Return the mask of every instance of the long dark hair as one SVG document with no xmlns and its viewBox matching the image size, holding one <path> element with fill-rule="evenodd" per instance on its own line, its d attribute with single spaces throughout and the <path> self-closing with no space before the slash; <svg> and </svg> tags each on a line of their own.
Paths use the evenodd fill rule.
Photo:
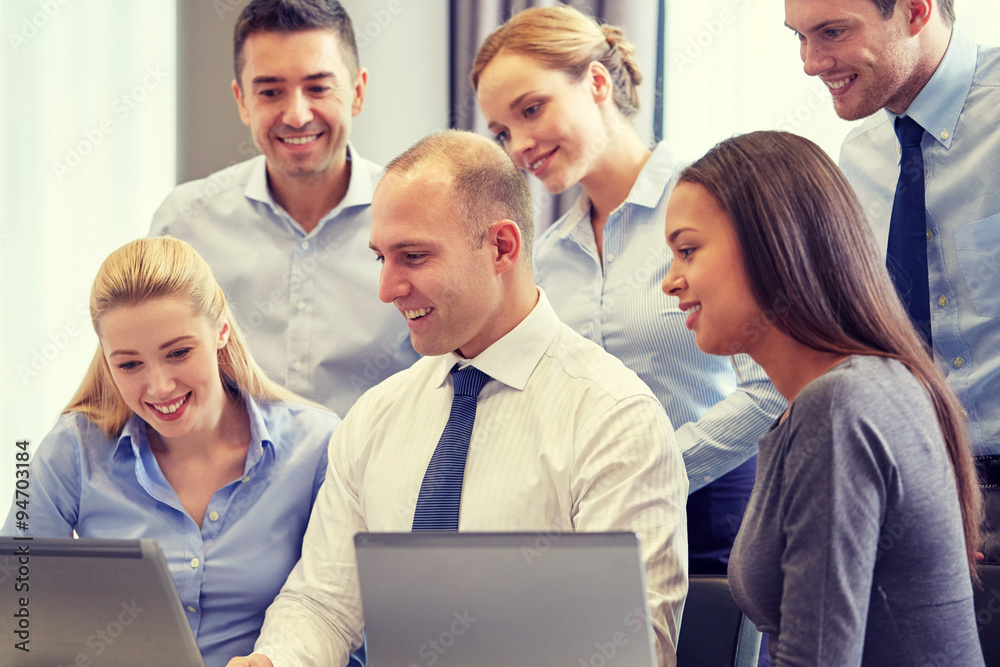
<svg viewBox="0 0 1000 667">
<path fill-rule="evenodd" d="M 754 132 L 723 141 L 681 173 L 679 180 L 700 185 L 709 191 L 733 221 L 751 290 L 773 326 L 801 344 L 827 353 L 881 356 L 901 361 L 922 385 L 932 401 L 955 477 L 961 509 L 970 571 L 974 581 L 982 506 L 960 404 L 939 370 L 935 366 L 897 296 L 861 206 L 845 176 L 821 148 L 804 138 L 786 132 Z"/>
</svg>

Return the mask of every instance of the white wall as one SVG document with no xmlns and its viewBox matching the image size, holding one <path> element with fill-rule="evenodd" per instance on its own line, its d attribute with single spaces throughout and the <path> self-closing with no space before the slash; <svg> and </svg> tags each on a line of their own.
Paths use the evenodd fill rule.
<svg viewBox="0 0 1000 667">
<path fill-rule="evenodd" d="M 174 183 L 176 52 L 173 3 L 112 0 L 41 2 L 37 0 L 4 0 L 0 5 L 0 88 L 5 96 L 0 108 L 0 208 L 0 510 L 4 518 L 14 486 L 15 441 L 24 438 L 37 447 L 78 385 L 97 344 L 87 310 L 91 282 L 101 262 L 111 250 L 146 232 L 152 212 Z"/>
<path fill-rule="evenodd" d="M 425 135 L 447 128 L 449 123 L 448 76 L 449 37 L 447 0 L 342 0 L 354 24 L 361 63 L 370 72 L 365 108 L 354 122 L 352 141 L 363 156 L 383 165 Z"/>
</svg>

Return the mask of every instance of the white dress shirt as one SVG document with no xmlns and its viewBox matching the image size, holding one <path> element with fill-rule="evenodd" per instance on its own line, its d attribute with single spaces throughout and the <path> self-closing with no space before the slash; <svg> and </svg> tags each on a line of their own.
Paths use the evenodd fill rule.
<svg viewBox="0 0 1000 667">
<path fill-rule="evenodd" d="M 369 391 L 357 402 L 331 440 L 328 473 L 308 525 L 301 558 L 268 613 L 255 650 L 270 657 L 276 667 L 345 664 L 350 648 L 359 646 L 364 625 L 353 542 L 355 532 L 410 531 L 422 478 L 445 425 L 454 395 L 450 368 L 468 362 L 494 378 L 481 392 L 465 470 L 459 531 L 640 531 L 651 612 L 661 664 L 675 665 L 676 638 L 687 587 L 687 549 L 685 507 L 689 481 L 667 416 L 649 389 L 618 360 L 559 321 L 541 289 L 538 304 L 518 326 L 471 361 L 452 353 L 423 359 Z"/>
</svg>

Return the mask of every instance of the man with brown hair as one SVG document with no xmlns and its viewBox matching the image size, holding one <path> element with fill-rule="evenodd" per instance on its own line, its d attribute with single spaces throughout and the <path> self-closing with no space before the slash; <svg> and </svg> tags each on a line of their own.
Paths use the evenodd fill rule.
<svg viewBox="0 0 1000 667">
<path fill-rule="evenodd" d="M 978 46 L 954 26 L 954 0 L 786 0 L 786 24 L 799 35 L 805 73 L 820 77 L 829 87 L 837 114 L 848 120 L 868 118 L 845 139 L 840 161 L 887 256 L 887 265 L 905 306 L 963 406 L 974 455 L 984 493 L 986 516 L 983 550 L 988 560 L 1000 561 L 1000 389 L 1000 111 L 1000 48 Z"/>
<path fill-rule="evenodd" d="M 351 20 L 337 0 L 253 0 L 239 16 L 234 31 L 234 79 L 232 89 L 240 115 L 263 154 L 203 179 L 183 184 L 168 196 L 155 215 L 150 235 L 168 234 L 186 240 L 208 261 L 231 303 L 256 359 L 270 376 L 288 388 L 344 415 L 364 391 L 416 360 L 405 330 L 391 309 L 375 301 L 379 271 L 368 250 L 371 197 L 382 168 L 362 158 L 349 142 L 353 118 L 362 112 L 369 74 L 359 63 Z"/>
</svg>

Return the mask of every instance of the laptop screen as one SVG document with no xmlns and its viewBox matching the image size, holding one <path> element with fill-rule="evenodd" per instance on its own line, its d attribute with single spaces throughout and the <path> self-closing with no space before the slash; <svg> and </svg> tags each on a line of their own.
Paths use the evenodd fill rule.
<svg viewBox="0 0 1000 667">
<path fill-rule="evenodd" d="M 648 618 L 643 567 L 638 536 L 629 533 L 359 533 L 355 540 L 370 663 L 373 667 L 384 665 L 453 667 L 561 664 L 576 667 L 600 667 L 610 664 L 633 667 L 652 667 L 656 662 L 652 631 Z"/>
<path fill-rule="evenodd" d="M 59 667 L 109 665 L 178 666 L 205 667 L 160 548 L 153 539 L 118 540 L 0 537 L 0 636 L 0 665 Z"/>
</svg>

